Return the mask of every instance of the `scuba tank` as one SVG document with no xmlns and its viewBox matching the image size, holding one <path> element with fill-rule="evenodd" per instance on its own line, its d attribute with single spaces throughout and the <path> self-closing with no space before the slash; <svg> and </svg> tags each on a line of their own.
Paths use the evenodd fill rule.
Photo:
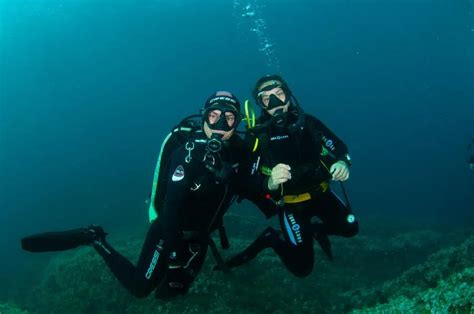
<svg viewBox="0 0 474 314">
<path fill-rule="evenodd" d="M 149 203 L 149 211 L 148 209 L 150 223 L 155 220 L 158 216 L 162 206 L 166 189 L 165 183 L 166 181 L 165 175 L 160 176 L 161 173 L 165 173 L 169 166 L 170 155 L 179 147 L 183 145 L 187 145 L 190 153 L 194 147 L 194 143 L 190 141 L 193 136 L 193 133 L 201 129 L 201 115 L 192 115 L 185 118 L 171 130 L 169 134 L 163 140 L 157 160 L 155 168 Z M 186 157 L 187 159 L 190 155 Z"/>
</svg>

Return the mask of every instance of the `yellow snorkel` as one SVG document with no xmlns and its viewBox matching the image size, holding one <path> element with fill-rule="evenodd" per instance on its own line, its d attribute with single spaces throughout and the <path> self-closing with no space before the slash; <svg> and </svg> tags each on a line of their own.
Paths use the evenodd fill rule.
<svg viewBox="0 0 474 314">
<path fill-rule="evenodd" d="M 254 109 L 252 104 L 248 99 L 246 100 L 245 101 L 244 107 L 245 111 L 245 117 L 243 120 L 247 122 L 247 128 L 250 129 L 254 127 L 255 127 L 256 122 L 256 118 Z"/>
<path fill-rule="evenodd" d="M 248 100 L 249 99 L 245 100 L 244 108 L 245 112 L 245 118 L 242 120 L 247 122 L 247 130 L 250 130 L 256 127 L 256 120 L 255 111 L 252 103 Z M 259 140 L 257 136 L 252 152 L 255 152 L 258 146 L 259 142 Z"/>
</svg>

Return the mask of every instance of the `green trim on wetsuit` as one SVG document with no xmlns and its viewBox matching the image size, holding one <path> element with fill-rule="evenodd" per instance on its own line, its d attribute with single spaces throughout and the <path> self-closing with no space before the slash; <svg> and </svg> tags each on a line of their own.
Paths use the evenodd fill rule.
<svg viewBox="0 0 474 314">
<path fill-rule="evenodd" d="M 192 131 L 192 128 L 184 127 L 180 127 L 175 129 L 166 136 L 161 146 L 160 151 L 155 168 L 153 181 L 149 208 L 148 212 L 149 218 L 150 223 L 154 221 L 158 216 L 160 209 L 155 208 L 155 201 L 156 193 L 158 188 L 158 184 L 160 173 L 161 163 L 163 152 L 165 147 L 172 135 L 179 131 L 179 132 L 183 131 L 188 132 Z"/>
</svg>

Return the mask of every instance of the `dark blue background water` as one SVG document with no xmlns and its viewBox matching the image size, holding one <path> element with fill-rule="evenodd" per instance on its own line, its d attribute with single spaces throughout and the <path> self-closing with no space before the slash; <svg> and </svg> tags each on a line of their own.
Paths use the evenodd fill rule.
<svg viewBox="0 0 474 314">
<path fill-rule="evenodd" d="M 455 228 L 471 216 L 474 209 L 474 173 L 467 170 L 466 147 L 474 131 L 474 18 L 471 2 L 466 0 L 388 1 L 299 0 L 261 1 L 268 36 L 275 44 L 275 51 L 281 65 L 280 70 L 267 67 L 250 22 L 235 11 L 233 1 L 36 1 L 0 0 L 0 227 L 1 291 L 15 285 L 41 257 L 19 252 L 19 238 L 27 233 L 99 223 L 112 230 L 146 229 L 146 208 L 144 201 L 149 192 L 155 160 L 162 139 L 171 126 L 186 115 L 196 113 L 209 94 L 218 89 L 230 89 L 243 100 L 248 97 L 256 79 L 265 73 L 282 72 L 304 109 L 320 118 L 349 144 L 354 162 L 350 191 L 354 208 L 363 218 L 375 215 L 402 220 L 417 219 L 422 222 L 447 221 Z"/>
</svg>

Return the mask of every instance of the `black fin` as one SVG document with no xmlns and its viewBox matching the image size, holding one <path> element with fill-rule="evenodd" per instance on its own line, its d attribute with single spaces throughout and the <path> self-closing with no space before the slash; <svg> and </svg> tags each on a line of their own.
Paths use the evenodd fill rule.
<svg viewBox="0 0 474 314">
<path fill-rule="evenodd" d="M 82 245 L 87 245 L 96 240 L 104 240 L 106 234 L 100 226 L 91 226 L 87 228 L 81 228 L 58 232 L 49 232 L 32 235 L 21 239 L 21 245 L 24 250 L 31 252 L 42 252 L 63 251 L 75 248 Z"/>
</svg>

